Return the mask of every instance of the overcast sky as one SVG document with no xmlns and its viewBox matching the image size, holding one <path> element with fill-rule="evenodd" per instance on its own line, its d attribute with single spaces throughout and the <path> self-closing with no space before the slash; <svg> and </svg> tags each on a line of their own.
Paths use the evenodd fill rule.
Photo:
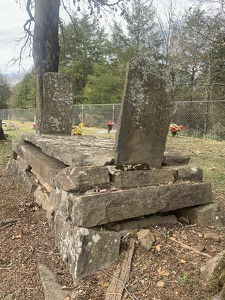
<svg viewBox="0 0 225 300">
<path fill-rule="evenodd" d="M 25 4 L 26 0 L 0 0 L 0 73 L 8 74 L 9 73 L 20 73 L 24 74 L 24 71 L 29 71 L 33 64 L 33 60 L 31 56 L 30 58 L 31 52 L 28 48 L 27 51 L 23 53 L 23 59 L 20 67 L 19 61 L 14 64 L 10 63 L 11 60 L 19 58 L 20 54 L 20 49 L 24 44 L 24 40 L 18 44 L 19 40 L 24 37 L 25 33 L 24 34 L 23 26 L 28 18 Z M 68 18 L 68 15 L 64 12 L 60 12 L 64 20 Z"/>
<path fill-rule="evenodd" d="M 21 0 L 21 6 L 14 0 L 0 0 L 0 72 L 5 73 L 16 73 L 20 72 L 24 73 L 24 68 L 27 72 L 33 63 L 32 57 L 28 57 L 28 50 L 23 56 L 22 65 L 23 66 L 19 67 L 19 61 L 13 65 L 8 63 L 13 59 L 19 58 L 19 54 L 23 41 L 18 45 L 18 41 L 24 36 L 23 25 L 27 19 L 27 14 L 25 9 L 24 0 Z"/>
<path fill-rule="evenodd" d="M 25 8 L 25 4 L 26 0 L 0 0 L 0 73 L 20 73 L 24 74 L 24 71 L 29 71 L 33 63 L 32 57 L 29 57 L 29 51 L 27 50 L 23 55 L 23 59 L 20 67 L 18 62 L 14 64 L 10 63 L 11 60 L 19 58 L 20 50 L 24 43 L 22 40 L 18 45 L 17 41 L 24 37 L 24 33 L 23 26 L 28 18 L 27 13 Z M 177 0 L 177 3 L 184 2 L 184 0 Z M 186 0 L 187 3 L 191 0 Z M 20 2 L 20 4 L 16 2 Z"/>
</svg>

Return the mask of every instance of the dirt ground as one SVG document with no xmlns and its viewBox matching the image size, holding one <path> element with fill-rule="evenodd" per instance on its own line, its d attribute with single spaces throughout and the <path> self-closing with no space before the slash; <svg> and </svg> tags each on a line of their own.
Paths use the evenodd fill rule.
<svg viewBox="0 0 225 300">
<path fill-rule="evenodd" d="M 60 257 L 51 232 L 48 226 L 44 210 L 35 204 L 31 195 L 15 182 L 7 172 L 5 165 L 0 165 L 0 300 L 6 299 L 27 300 L 41 300 L 45 298 L 39 276 L 38 265 L 43 264 L 53 271 L 59 284 L 68 290 L 69 299 L 90 300 L 98 300 L 105 299 L 107 287 L 112 278 L 113 268 L 100 271 L 74 285 L 71 277 Z M 155 226 L 150 228 L 156 239 L 153 248 L 149 251 L 142 248 L 136 240 L 129 281 L 126 287 L 127 295 L 124 299 L 147 300 L 187 300 L 191 299 L 198 300 L 211 299 L 208 290 L 208 285 L 200 278 L 200 268 L 208 259 L 204 254 L 214 256 L 219 252 L 225 249 L 225 229 L 205 228 L 195 225 L 190 225 L 179 223 L 173 226 Z M 200 250 L 202 255 L 184 248 L 179 244 L 170 239 L 170 236 L 182 243 Z"/>
</svg>

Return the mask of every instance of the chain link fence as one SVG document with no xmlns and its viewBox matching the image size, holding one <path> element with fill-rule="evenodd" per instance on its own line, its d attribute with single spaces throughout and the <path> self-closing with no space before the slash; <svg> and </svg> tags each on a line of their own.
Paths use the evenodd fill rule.
<svg viewBox="0 0 225 300">
<path fill-rule="evenodd" d="M 35 108 L 30 108 L 28 109 L 0 109 L 0 119 L 4 120 L 13 121 L 19 121 L 23 122 L 27 121 L 34 122 L 35 118 L 35 114 L 36 112 Z"/>
<path fill-rule="evenodd" d="M 171 123 L 184 126 L 185 130 L 179 134 L 190 136 L 214 138 L 215 139 L 225 139 L 225 100 L 218 100 L 216 101 L 179 101 L 175 103 L 175 108 Z M 84 104 L 82 105 L 74 105 L 73 114 L 73 124 L 76 125 L 82 123 L 88 127 L 93 127 L 106 128 L 106 123 L 111 120 L 116 125 L 118 121 L 121 105 L 119 104 Z M 35 111 L 34 107 L 29 109 L 4 109 L 0 110 L 0 119 L 10 121 L 19 121 L 23 122 L 28 121 L 34 122 L 35 118 Z"/>
<path fill-rule="evenodd" d="M 115 124 L 117 124 L 119 116 L 121 105 L 122 104 L 86 104 L 84 105 L 74 105 L 73 114 L 73 120 L 74 124 L 84 123 L 84 126 L 92 127 L 96 127 L 105 128 L 108 121 L 112 121 Z"/>
<path fill-rule="evenodd" d="M 181 134 L 189 136 L 202 137 L 217 139 L 225 139 L 225 100 L 218 100 L 216 101 L 202 101 L 204 102 L 196 101 L 190 101 L 176 102 L 175 106 L 175 110 L 173 116 L 173 120 L 172 122 L 178 125 L 183 125 L 185 130 L 179 134 Z"/>
</svg>

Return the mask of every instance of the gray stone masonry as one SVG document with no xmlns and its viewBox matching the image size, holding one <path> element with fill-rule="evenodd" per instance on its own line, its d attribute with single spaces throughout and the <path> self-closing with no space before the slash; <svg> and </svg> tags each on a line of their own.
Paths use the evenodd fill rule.
<svg viewBox="0 0 225 300">
<path fill-rule="evenodd" d="M 186 165 L 186 157 L 181 165 L 182 155 L 179 155 L 179 160 L 174 154 L 171 162 L 160 169 L 124 171 L 118 169 L 109 163 L 114 156 L 113 141 L 89 136 L 70 136 L 36 135 L 23 135 L 21 140 L 13 142 L 13 154 L 8 163 L 8 170 L 14 176 L 16 180 L 33 193 L 36 200 L 46 211 L 48 221 L 55 235 L 55 239 L 63 259 L 66 263 L 75 281 L 110 265 L 118 258 L 121 239 L 121 230 L 147 227 L 155 222 L 164 223 L 176 222 L 176 217 L 162 219 L 158 214 L 167 214 L 171 211 L 181 209 L 194 209 L 198 221 L 204 219 L 204 206 L 208 219 L 209 208 L 213 200 L 211 187 L 210 183 L 203 183 L 202 168 Z M 213 216 L 211 222 L 215 221 Z M 196 205 L 200 209 L 195 209 Z"/>
<path fill-rule="evenodd" d="M 212 197 L 211 184 L 207 183 L 196 183 L 194 184 L 179 184 L 145 187 L 126 190 L 121 190 L 112 192 L 100 193 L 93 195 L 88 195 L 78 196 L 70 194 L 70 203 L 72 207 L 71 219 L 74 224 L 88 228 L 112 222 L 135 218 L 135 217 L 152 214 L 159 212 L 168 212 L 177 209 L 198 205 L 207 204 L 212 202 Z"/>
<path fill-rule="evenodd" d="M 196 224 L 194 223 L 204 226 L 211 226 L 213 223 L 213 226 L 218 227 L 224 226 L 225 222 L 224 215 L 221 210 L 219 203 L 210 203 L 212 204 L 198 206 L 189 208 L 184 208 L 178 211 L 176 214 L 179 217 L 184 217 L 188 218 L 191 224 Z"/>
<path fill-rule="evenodd" d="M 21 136 L 21 141 L 27 141 L 40 148 L 42 152 L 53 158 L 57 159 L 63 163 L 68 166 L 103 166 L 107 161 L 111 161 L 114 157 L 114 153 L 113 149 L 114 145 L 114 141 L 109 139 L 105 140 L 97 137 L 81 136 L 66 136 L 68 137 L 57 135 L 58 136 L 48 135 L 29 134 Z"/>
</svg>

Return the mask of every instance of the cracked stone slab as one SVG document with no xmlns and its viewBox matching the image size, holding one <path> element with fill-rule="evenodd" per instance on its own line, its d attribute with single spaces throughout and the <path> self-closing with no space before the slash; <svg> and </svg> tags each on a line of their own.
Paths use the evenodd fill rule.
<svg viewBox="0 0 225 300">
<path fill-rule="evenodd" d="M 57 173 L 66 167 L 65 164 L 58 160 L 42 152 L 40 148 L 35 146 L 34 144 L 28 143 L 24 141 L 16 141 L 14 142 L 13 143 L 13 151 L 19 156 L 23 159 L 25 163 L 31 167 L 32 173 L 36 174 L 37 173 L 38 174 L 46 181 L 50 184 L 54 186 L 55 185 L 54 180 L 55 177 Z"/>
<path fill-rule="evenodd" d="M 203 173 L 201 168 L 193 166 L 177 166 L 163 167 L 160 169 L 145 170 L 131 171 L 123 171 L 116 169 L 116 166 L 108 166 L 109 171 L 111 180 L 115 187 L 121 189 L 139 187 L 156 185 L 169 184 L 173 183 L 177 181 L 184 181 L 203 182 Z"/>
<path fill-rule="evenodd" d="M 109 139 L 104 139 L 99 137 L 89 136 L 72 136 L 48 135 L 28 134 L 26 135 L 22 135 L 22 139 L 31 143 L 35 145 L 41 149 L 43 153 L 44 153 L 59 160 L 68 166 L 103 166 L 106 162 L 111 160 L 114 156 L 114 141 Z"/>
</svg>

